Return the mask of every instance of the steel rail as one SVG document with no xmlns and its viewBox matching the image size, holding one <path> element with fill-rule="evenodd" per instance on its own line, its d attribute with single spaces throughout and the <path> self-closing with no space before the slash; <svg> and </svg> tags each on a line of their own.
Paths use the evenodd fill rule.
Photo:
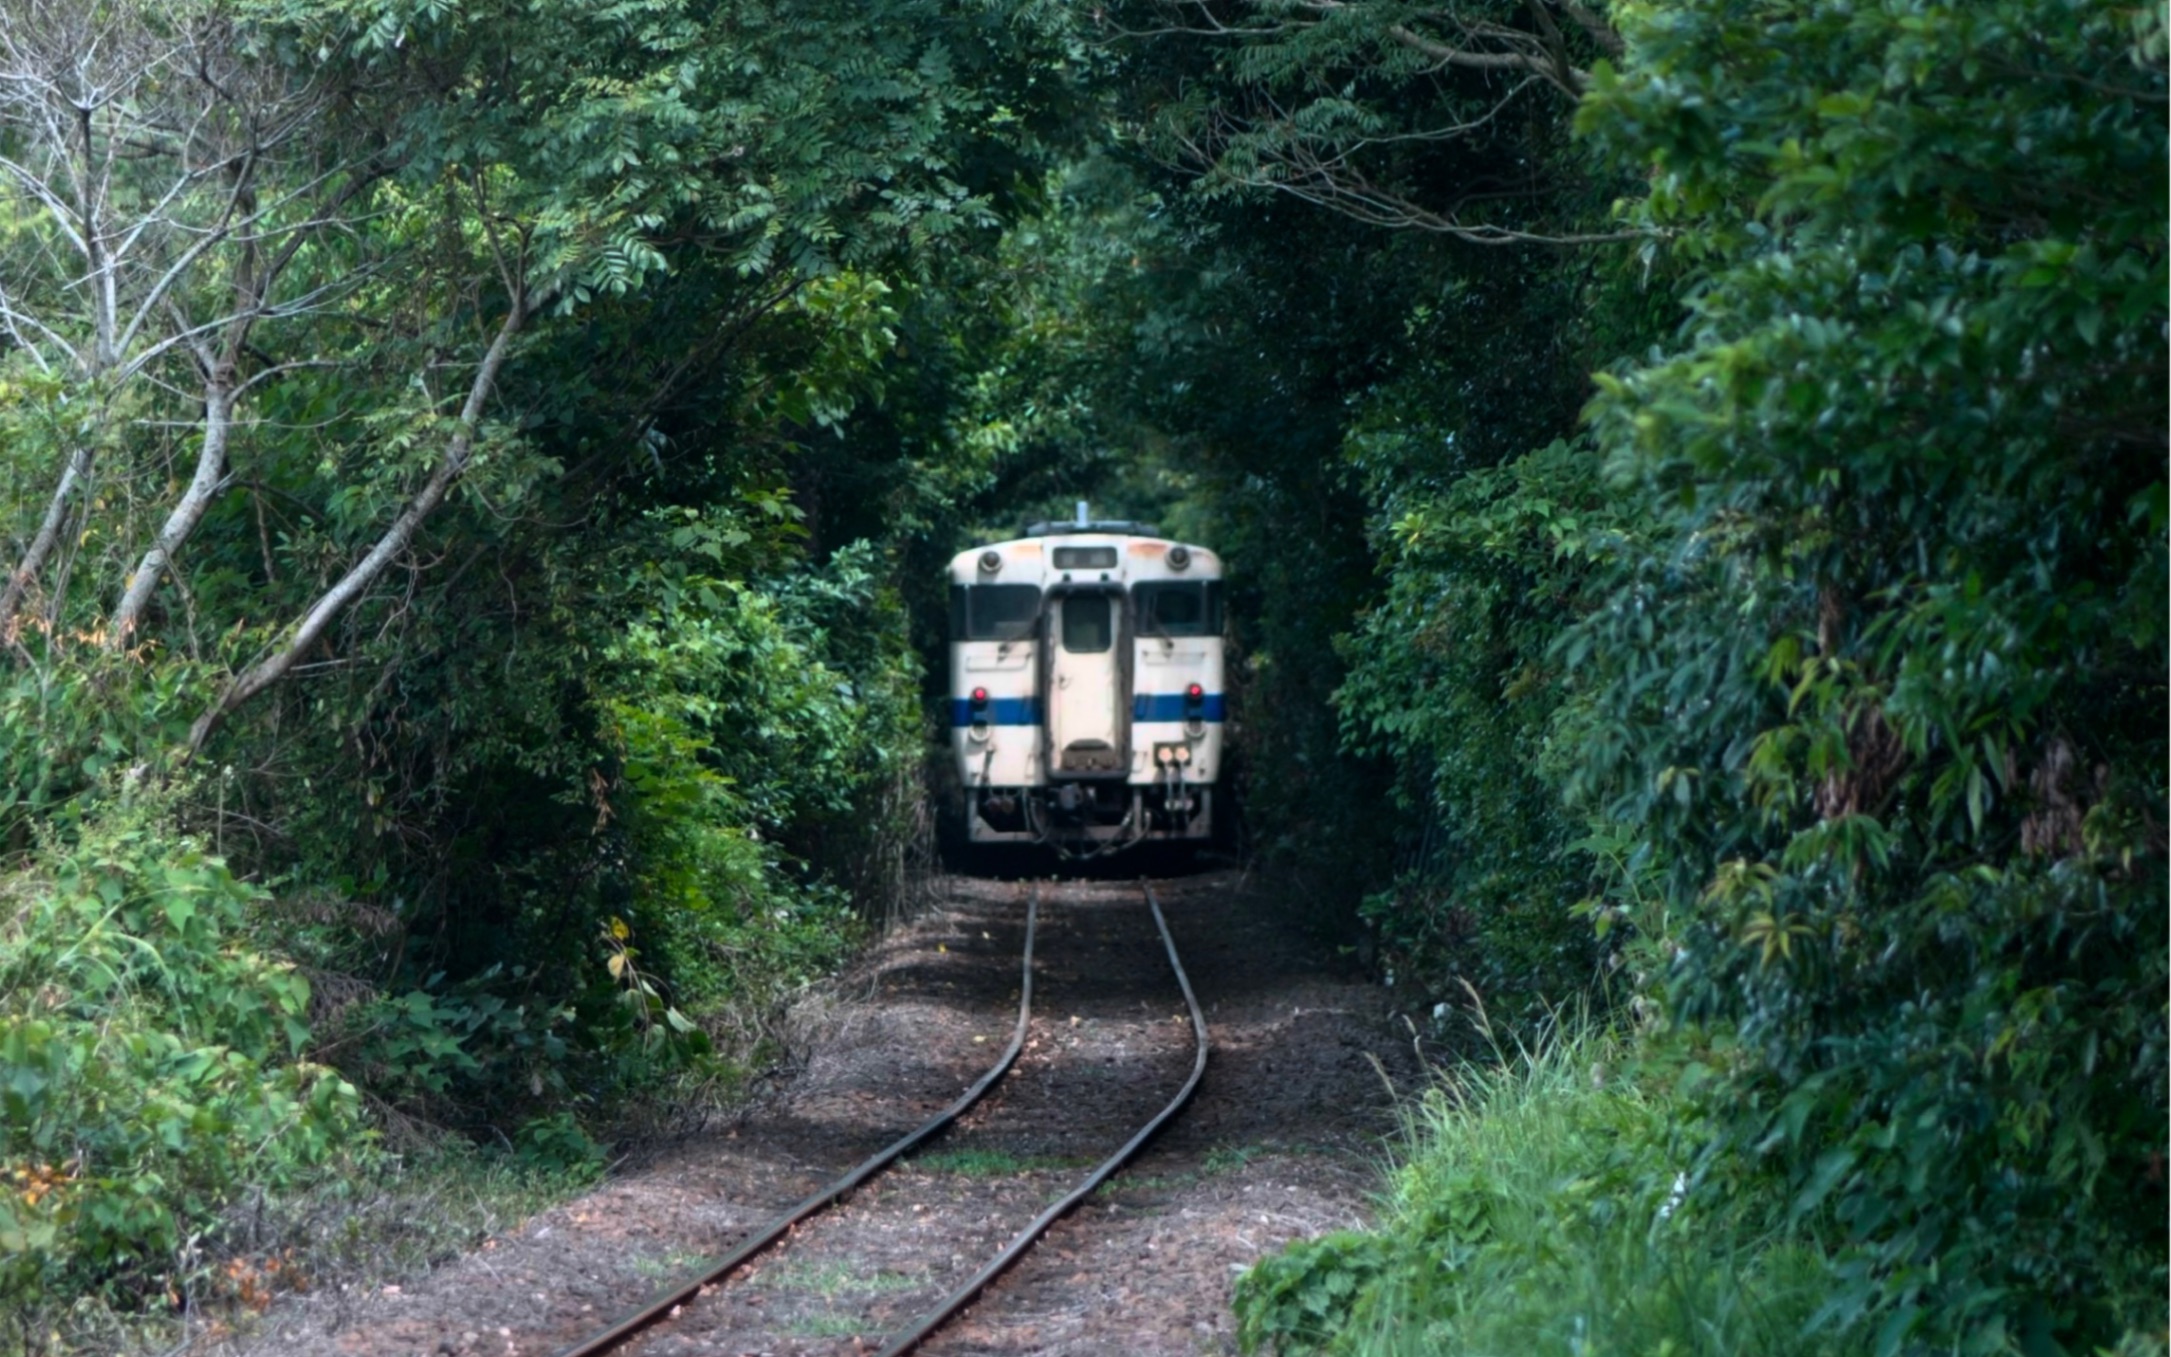
<svg viewBox="0 0 2171 1357">
<path fill-rule="evenodd" d="M 1159 903 L 1150 883 L 1140 882 L 1189 1011 L 1197 1048 L 1191 1075 L 1174 1098 L 1121 1148 L 1098 1166 L 1074 1190 L 1029 1222 L 997 1256 L 878 1352 L 877 1357 L 899 1357 L 916 1349 L 924 1340 L 974 1300 L 985 1287 L 1020 1258 L 1058 1220 L 1100 1187 L 1189 1102 L 1202 1078 L 1207 1065 L 1209 1041 L 1203 1014 L 1183 967 Z"/>
<path fill-rule="evenodd" d="M 559 1351 L 555 1357 L 597 1357 L 662 1319 L 784 1236 L 792 1227 L 830 1205 L 951 1124 L 978 1101 L 1012 1067 L 1023 1048 L 1031 1016 L 1034 947 L 1041 890 L 1036 883 L 1029 901 L 1023 955 L 1019 1012 L 1012 1040 L 996 1062 L 947 1109 L 764 1225 L 720 1261 L 664 1290 L 644 1305 L 591 1336 Z"/>
</svg>

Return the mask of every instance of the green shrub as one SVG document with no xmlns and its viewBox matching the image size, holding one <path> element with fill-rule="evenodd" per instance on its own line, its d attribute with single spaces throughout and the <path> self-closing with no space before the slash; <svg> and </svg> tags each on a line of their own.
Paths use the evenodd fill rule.
<svg viewBox="0 0 2171 1357">
<path fill-rule="evenodd" d="M 915 669 L 900 645 L 867 641 L 868 613 L 900 619 L 872 571 L 872 553 L 862 545 L 837 552 L 823 568 L 759 585 L 671 568 L 650 568 L 638 590 L 643 606 L 606 652 L 591 687 L 615 771 L 600 795 L 630 873 L 628 911 L 647 939 L 652 972 L 687 1009 L 758 1009 L 779 990 L 802 984 L 836 965 L 860 932 L 849 893 L 852 848 L 871 852 L 891 827 L 869 812 L 879 790 L 918 750 Z M 690 518 L 680 532 L 716 531 L 714 524 Z"/>
<path fill-rule="evenodd" d="M 1621 1047 L 1595 1031 L 1572 1031 L 1498 1066 L 1464 1066 L 1410 1106 L 1408 1157 L 1393 1175 L 1379 1229 L 1302 1241 L 1242 1276 L 1234 1300 L 1246 1350 L 1271 1345 L 1284 1354 L 1451 1354 L 1455 1357 L 1649 1357 L 1653 1354 L 1780 1357 L 1849 1351 L 1835 1340 L 1802 1337 L 1803 1324 L 1829 1291 L 1814 1245 L 1801 1236 L 1760 1236 L 1682 1196 L 1671 1146 L 1680 1106 L 1654 1084 L 1619 1073 Z"/>
<path fill-rule="evenodd" d="M 570 1112 L 560 1112 L 532 1120 L 519 1128 L 514 1137 L 515 1150 L 521 1165 L 555 1175 L 588 1178 L 599 1173 L 603 1165 L 604 1151 L 586 1132 Z"/>
<path fill-rule="evenodd" d="M 1817 1323 L 1871 1352 L 2080 1352 L 2165 1328 L 2166 642 L 2166 79 L 2162 9 L 2086 0 L 1988 0 L 1948 7 L 1894 0 L 1674 0 L 1624 9 L 1630 60 L 1595 79 L 1583 125 L 1650 172 L 1644 216 L 1702 270 L 1676 349 L 1605 377 L 1592 420 L 1618 494 L 1644 525 L 1597 610 L 1562 645 L 1589 685 L 1577 791 L 1644 851 L 1672 925 L 1665 995 L 1704 1076 L 1698 1190 L 1829 1232 L 1841 1285 Z"/>
<path fill-rule="evenodd" d="M 176 1273 L 196 1238 L 245 1187 L 277 1191 L 304 1182 L 356 1140 L 360 1127 L 355 1090 L 332 1072 L 303 1058 L 309 986 L 300 974 L 246 946 L 247 913 L 263 896 L 171 826 L 169 798 L 124 786 L 68 842 L 51 842 L 5 882 L 0 908 L 0 1255 L 0 1292 L 20 1301 L 98 1288 L 123 1301 L 154 1295 Z"/>
<path fill-rule="evenodd" d="M 1364 1290 L 1374 1285 L 1396 1261 L 1395 1241 L 1383 1235 L 1337 1230 L 1321 1237 L 1299 1241 L 1255 1264 L 1238 1282 L 1235 1298 L 1241 1339 L 1248 1352 L 1267 1342 L 1284 1354 L 1329 1350 Z"/>
<path fill-rule="evenodd" d="M 1432 994 L 1456 994 L 1457 982 L 1473 983 L 1496 1013 L 1542 1021 L 1547 1002 L 1592 989 L 1601 953 L 1591 926 L 1558 905 L 1592 891 L 1591 863 L 1572 849 L 1585 827 L 1560 801 L 1563 758 L 1553 738 L 1559 712 L 1570 695 L 1550 648 L 1584 603 L 1593 559 L 1625 530 L 1586 445 L 1556 442 L 1499 467 L 1468 471 L 1437 492 L 1413 493 L 1389 536 L 1386 595 L 1340 643 L 1351 670 L 1335 697 L 1349 748 L 1392 757 L 1427 812 L 1424 843 L 1391 890 L 1371 896 L 1363 907 L 1399 980 Z M 1375 459 L 1377 446 L 1409 435 L 1358 435 Z"/>
<path fill-rule="evenodd" d="M 44 637 L 38 662 L 0 667 L 0 851 L 24 851 L 32 845 L 36 826 L 66 823 L 82 812 L 107 774 L 135 760 L 159 758 L 182 741 L 205 688 L 201 669 L 184 661 L 140 662 L 135 656 L 109 654 L 91 638 Z"/>
</svg>

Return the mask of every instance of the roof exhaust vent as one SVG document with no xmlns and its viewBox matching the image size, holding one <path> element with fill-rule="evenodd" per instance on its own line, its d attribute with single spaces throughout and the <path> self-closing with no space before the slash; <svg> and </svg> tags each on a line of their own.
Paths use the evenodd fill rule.
<svg viewBox="0 0 2171 1357">
<path fill-rule="evenodd" d="M 1080 499 L 1076 504 L 1075 526 L 1081 529 L 1085 528 L 1090 522 L 1088 507 L 1088 502 Z"/>
</svg>

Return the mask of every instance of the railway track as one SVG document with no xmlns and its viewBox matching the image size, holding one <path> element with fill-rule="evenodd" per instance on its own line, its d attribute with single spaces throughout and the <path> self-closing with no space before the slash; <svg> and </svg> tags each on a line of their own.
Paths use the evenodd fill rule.
<svg viewBox="0 0 2171 1357">
<path fill-rule="evenodd" d="M 687 1306 L 707 1303 L 732 1277 L 795 1231 L 951 1127 L 989 1093 L 1015 1065 L 1031 1031 L 1035 951 L 1042 892 L 1036 884 L 1029 899 L 1022 955 L 1018 1013 L 1010 1042 L 992 1065 L 950 1105 L 904 1136 L 759 1227 L 724 1257 L 662 1290 L 643 1305 L 587 1337 L 559 1351 L 556 1357 L 597 1357 L 621 1351 L 646 1332 L 680 1317 Z M 1151 883 L 1141 883 L 1143 895 L 1187 1008 L 1196 1049 L 1190 1073 L 1178 1092 L 1121 1145 L 1019 1230 L 965 1280 L 884 1342 L 877 1357 L 901 1357 L 917 1348 L 973 1302 L 993 1282 L 1031 1250 L 1049 1228 L 1107 1182 L 1188 1103 L 1203 1076 L 1209 1054 L 1205 1020 Z"/>
</svg>

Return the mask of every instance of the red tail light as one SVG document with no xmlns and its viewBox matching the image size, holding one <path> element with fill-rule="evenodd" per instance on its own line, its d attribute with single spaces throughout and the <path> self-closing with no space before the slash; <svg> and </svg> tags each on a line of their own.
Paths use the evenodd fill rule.
<svg viewBox="0 0 2171 1357">
<path fill-rule="evenodd" d="M 973 705 L 985 705 L 989 698 L 988 690 L 984 687 L 975 687 L 970 694 Z"/>
<path fill-rule="evenodd" d="M 1203 698 L 1204 692 L 1202 685 L 1193 682 L 1186 688 L 1186 696 L 1188 700 L 1194 703 L 1200 702 Z"/>
</svg>

